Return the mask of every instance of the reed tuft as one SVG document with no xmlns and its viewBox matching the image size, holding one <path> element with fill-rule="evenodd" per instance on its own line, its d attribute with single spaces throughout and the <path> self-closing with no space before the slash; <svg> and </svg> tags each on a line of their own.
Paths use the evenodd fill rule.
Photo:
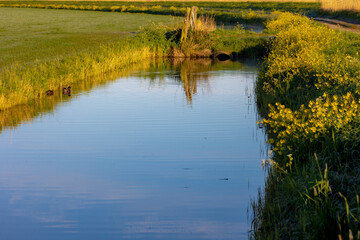
<svg viewBox="0 0 360 240">
<path fill-rule="evenodd" d="M 335 11 L 343 11 L 341 10 L 355 11 L 360 12 L 360 0 L 320 0 L 322 9 L 326 10 Z"/>
</svg>

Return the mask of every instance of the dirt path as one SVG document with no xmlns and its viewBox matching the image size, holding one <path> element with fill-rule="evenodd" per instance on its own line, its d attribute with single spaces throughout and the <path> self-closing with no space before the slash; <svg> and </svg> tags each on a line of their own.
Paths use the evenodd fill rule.
<svg viewBox="0 0 360 240">
<path fill-rule="evenodd" d="M 317 21 L 329 27 L 330 28 L 339 30 L 343 31 L 347 31 L 356 33 L 360 34 L 360 24 L 357 24 L 345 22 L 343 21 L 326 18 L 313 18 L 313 20 Z"/>
</svg>

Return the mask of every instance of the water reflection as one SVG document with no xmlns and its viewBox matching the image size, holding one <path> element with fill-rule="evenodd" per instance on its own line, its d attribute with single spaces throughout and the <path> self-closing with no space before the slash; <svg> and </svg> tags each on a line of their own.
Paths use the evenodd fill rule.
<svg viewBox="0 0 360 240">
<path fill-rule="evenodd" d="M 150 83 L 153 85 L 165 85 L 170 83 L 166 81 L 166 77 L 171 80 L 172 79 L 175 81 L 169 81 L 173 84 L 178 84 L 182 86 L 188 104 L 191 105 L 193 100 L 193 96 L 197 94 L 199 90 L 209 93 L 211 92 L 211 86 L 209 82 L 209 78 L 214 76 L 214 73 L 218 71 L 239 69 L 243 69 L 245 71 L 249 71 L 250 77 L 253 78 L 254 74 L 257 70 L 257 66 L 256 62 L 247 62 L 248 66 L 238 61 L 229 61 L 221 62 L 206 58 L 204 59 L 191 60 L 187 59 L 178 59 L 170 59 L 166 61 L 157 62 L 153 62 L 148 70 L 144 72 L 138 71 L 132 75 L 140 76 L 146 79 L 150 79 Z"/>
<path fill-rule="evenodd" d="M 195 63 L 188 60 L 184 61 L 178 65 L 180 74 L 174 76 L 174 79 L 179 82 L 180 82 L 184 90 L 185 95 L 188 103 L 191 104 L 193 97 L 193 95 L 197 94 L 197 89 L 198 83 L 202 83 L 202 85 L 205 85 L 207 91 L 210 92 L 210 86 L 208 82 L 209 76 L 208 72 L 209 70 L 209 66 L 213 62 L 209 59 L 204 59 L 204 60 L 196 62 Z"/>
<path fill-rule="evenodd" d="M 72 86 L 72 97 L 64 96 L 60 93 L 27 106 L 18 107 L 1 114 L 2 132 L 0 136 L 0 239 L 7 239 L 154 239 L 247 239 L 247 211 L 250 195 L 255 196 L 257 189 L 263 182 L 263 173 L 260 167 L 261 151 L 265 147 L 264 134 L 256 128 L 256 107 L 254 103 L 253 88 L 257 73 L 256 67 L 236 62 L 223 63 L 174 61 L 145 63 L 132 69 L 125 69 L 121 74 L 125 76 L 110 82 L 111 76 L 97 78 Z"/>
<path fill-rule="evenodd" d="M 35 99 L 26 104 L 20 105 L 4 110 L 0 110 L 0 132 L 7 128 L 14 128 L 24 122 L 31 122 L 32 119 L 47 113 L 52 113 L 60 105 L 65 104 L 79 97 L 80 95 L 87 94 L 94 88 L 104 85 L 121 77 L 125 77 L 136 71 L 145 71 L 151 67 L 151 61 L 143 61 L 143 62 L 125 67 L 119 71 L 107 73 L 100 75 L 94 76 L 83 81 L 79 81 L 72 85 L 71 96 L 64 95 L 62 89 L 55 90 L 53 95 Z"/>
<path fill-rule="evenodd" d="M 156 63 L 151 71 L 157 73 L 162 72 L 167 75 L 167 77 L 174 80 L 173 83 L 181 85 L 185 94 L 187 102 L 191 105 L 193 97 L 193 95 L 196 95 L 198 90 L 198 85 L 200 85 L 203 90 L 210 92 L 210 86 L 208 82 L 209 76 L 211 76 L 211 70 L 215 71 L 217 66 L 221 66 L 210 59 L 199 59 L 195 61 L 187 59 L 171 59 L 168 61 L 160 63 L 162 64 Z M 157 76 L 142 75 L 144 77 L 149 77 L 154 85 L 156 79 L 161 79 L 158 84 L 165 84 L 164 80 L 165 76 L 163 75 L 159 78 L 158 74 Z M 169 69 L 173 71 L 169 73 Z M 168 71 L 163 71 L 166 69 Z M 139 77 L 141 74 L 139 72 Z"/>
<path fill-rule="evenodd" d="M 147 81 L 153 86 L 167 84 L 165 81 L 166 77 L 174 80 L 173 84 L 177 84 L 181 85 L 189 105 L 191 105 L 193 99 L 193 95 L 197 94 L 199 84 L 202 92 L 211 92 L 211 87 L 208 81 L 209 77 L 216 71 L 220 71 L 225 69 L 244 68 L 243 64 L 239 62 L 232 62 L 230 61 L 218 63 L 210 59 L 200 59 L 196 60 L 182 59 L 167 59 L 169 60 L 148 61 L 144 61 L 138 64 L 129 66 L 117 72 L 113 72 L 93 77 L 86 80 L 75 83 L 72 87 L 72 96 L 70 97 L 63 94 L 61 89 L 55 91 L 53 95 L 31 101 L 27 104 L 19 105 L 9 109 L 4 110 L 0 110 L 0 132 L 7 127 L 13 128 L 24 122 L 29 122 L 36 117 L 41 116 L 45 113 L 52 113 L 58 105 L 69 102 L 72 98 L 76 98 L 80 95 L 89 93 L 94 88 L 108 83 L 120 77 L 127 77 L 131 75 L 135 75 L 141 77 Z M 256 65 L 252 64 L 246 67 L 252 71 L 256 71 Z"/>
</svg>

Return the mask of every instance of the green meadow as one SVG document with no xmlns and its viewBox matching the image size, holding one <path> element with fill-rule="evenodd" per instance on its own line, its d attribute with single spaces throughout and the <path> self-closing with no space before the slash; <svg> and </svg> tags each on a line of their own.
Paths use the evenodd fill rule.
<svg viewBox="0 0 360 240">
<path fill-rule="evenodd" d="M 304 0 L 303 2 L 299 1 L 285 1 L 281 0 L 277 1 L 214 1 L 0 1 L 0 6 L 4 6 L 22 8 L 35 8 L 58 9 L 83 10 L 88 11 L 122 12 L 145 13 L 164 15 L 184 16 L 187 7 L 198 6 L 200 14 L 209 14 L 214 16 L 217 21 L 228 22 L 256 23 L 260 24 L 272 17 L 272 12 L 277 11 L 297 13 L 303 14 L 309 17 L 325 17 L 346 19 L 358 23 L 360 22 L 360 15 L 358 11 L 346 10 L 346 3 L 341 2 L 337 2 L 336 8 L 322 7 L 328 3 L 324 0 L 320 1 L 313 0 L 313 1 Z M 353 4 L 359 4 L 353 0 Z M 345 6 L 345 10 L 342 8 L 339 6 Z"/>
<path fill-rule="evenodd" d="M 193 6 L 198 6 L 202 10 L 221 11 L 234 12 L 244 10 L 259 10 L 268 12 L 275 11 L 283 11 L 307 13 L 320 9 L 321 5 L 317 2 L 300 2 L 282 1 L 284 2 L 250 1 L 0 1 L 4 6 L 25 7 L 54 8 L 68 8 L 73 9 L 80 6 L 83 10 L 114 11 L 110 8 L 118 6 L 123 7 L 123 11 L 126 10 L 136 9 L 145 11 L 148 10 L 164 10 L 171 9 L 173 12 L 180 9 Z"/>
<path fill-rule="evenodd" d="M 99 45 L 115 41 L 138 32 L 141 28 L 155 23 L 160 24 L 177 23 L 176 18 L 168 16 L 120 13 L 111 13 L 87 11 L 68 11 L 51 9 L 11 8 L 0 8 L 0 69 L 15 64 L 28 64 L 45 61 L 57 58 L 61 56 L 71 55 L 80 52 L 91 51 L 99 47 Z"/>
</svg>

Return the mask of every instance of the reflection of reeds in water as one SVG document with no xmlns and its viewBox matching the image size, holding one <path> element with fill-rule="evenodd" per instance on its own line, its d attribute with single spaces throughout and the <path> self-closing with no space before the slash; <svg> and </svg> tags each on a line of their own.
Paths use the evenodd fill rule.
<svg viewBox="0 0 360 240">
<path fill-rule="evenodd" d="M 180 64 L 180 74 L 178 79 L 181 83 L 188 103 L 191 104 L 193 99 L 193 95 L 196 95 L 198 90 L 198 84 L 200 83 L 204 86 L 206 86 L 205 90 L 210 91 L 210 87 L 209 80 L 210 73 L 208 72 L 212 62 L 210 59 L 202 59 L 204 60 L 194 62 L 184 61 Z"/>
<path fill-rule="evenodd" d="M 143 62 L 123 68 L 121 71 L 113 72 L 100 75 L 72 84 L 72 97 L 64 96 L 61 89 L 55 91 L 53 96 L 49 96 L 32 100 L 29 103 L 2 110 L 0 110 L 0 132 L 7 128 L 15 128 L 20 124 L 27 121 L 31 121 L 33 119 L 46 113 L 52 112 L 55 110 L 59 103 L 64 102 L 70 101 L 72 98 L 76 97 L 77 93 L 85 92 L 89 91 L 93 88 L 107 83 L 120 77 L 127 76 L 132 72 L 142 69 L 148 69 L 151 61 L 143 61 Z"/>
<path fill-rule="evenodd" d="M 197 94 L 200 83 L 201 87 L 204 92 L 210 92 L 209 78 L 211 75 L 210 71 L 214 71 L 220 66 L 214 65 L 214 61 L 208 58 L 201 59 L 191 60 L 187 58 L 169 58 L 171 59 L 157 61 L 152 63 L 150 69 L 145 73 L 138 72 L 136 75 L 150 81 L 151 86 L 157 85 L 161 86 L 167 84 L 166 79 L 171 79 L 175 80 L 175 83 L 181 85 L 183 89 L 188 103 L 190 104 L 192 103 L 193 95 Z"/>
<path fill-rule="evenodd" d="M 204 92 L 211 93 L 211 89 L 209 80 L 214 71 L 221 70 L 232 65 L 236 66 L 237 69 L 243 65 L 238 62 L 233 62 L 229 61 L 225 62 L 217 63 L 213 60 L 209 58 L 192 59 L 184 58 L 171 58 L 165 61 L 162 60 L 152 63 L 148 72 L 145 73 L 139 72 L 136 75 L 150 81 L 150 85 L 167 85 L 166 78 L 174 79 L 176 83 L 182 86 L 185 95 L 188 103 L 191 105 L 193 100 L 194 95 L 196 95 L 200 89 Z"/>
<path fill-rule="evenodd" d="M 54 97 L 50 97 L 46 99 L 45 98 L 38 101 L 34 101 L 28 104 L 24 105 L 18 105 L 12 108 L 3 110 L 0 111 L 0 131 L 4 130 L 7 127 L 15 127 L 23 122 L 28 121 L 39 115 L 44 112 L 49 112 L 53 111 L 57 101 Z"/>
</svg>

